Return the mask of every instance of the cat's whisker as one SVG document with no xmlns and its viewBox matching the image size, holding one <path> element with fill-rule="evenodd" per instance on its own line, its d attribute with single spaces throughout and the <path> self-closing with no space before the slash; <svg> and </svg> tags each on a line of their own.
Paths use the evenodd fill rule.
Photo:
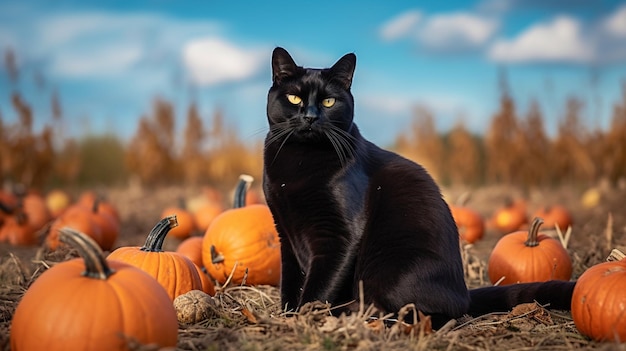
<svg viewBox="0 0 626 351">
<path fill-rule="evenodd" d="M 338 137 L 331 130 L 327 131 L 324 131 L 328 139 L 331 143 L 339 159 L 341 165 L 344 167 L 346 162 L 344 151 L 343 151 L 341 143 Z"/>
<path fill-rule="evenodd" d="M 280 131 L 279 135 L 276 137 L 274 141 L 278 140 L 279 137 L 283 135 L 287 134 L 286 136 L 280 145 L 274 156 L 272 160 L 271 165 L 275 162 L 279 154 L 286 142 L 289 138 L 295 131 L 295 129 L 289 130 L 290 129 L 285 129 Z"/>
<path fill-rule="evenodd" d="M 336 137 L 337 141 L 341 144 L 343 151 L 344 156 L 345 159 L 354 157 L 356 153 L 355 147 L 352 142 L 354 141 L 354 137 L 348 133 L 341 129 L 333 125 L 332 124 L 330 130 Z"/>
</svg>

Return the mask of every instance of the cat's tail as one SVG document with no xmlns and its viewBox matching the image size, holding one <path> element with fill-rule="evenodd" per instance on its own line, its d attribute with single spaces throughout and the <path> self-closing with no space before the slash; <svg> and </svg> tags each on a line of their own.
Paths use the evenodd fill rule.
<svg viewBox="0 0 626 351">
<path fill-rule="evenodd" d="M 546 305 L 549 309 L 570 310 L 573 290 L 575 285 L 574 281 L 566 281 L 552 280 L 552 281 L 533 283 L 524 283 L 500 286 L 495 286 L 479 288 L 470 290 L 470 306 L 468 314 L 472 316 L 477 316 L 493 312 L 506 312 L 511 310 L 515 306 L 522 303 L 529 303 L 535 301 L 542 305 Z"/>
</svg>

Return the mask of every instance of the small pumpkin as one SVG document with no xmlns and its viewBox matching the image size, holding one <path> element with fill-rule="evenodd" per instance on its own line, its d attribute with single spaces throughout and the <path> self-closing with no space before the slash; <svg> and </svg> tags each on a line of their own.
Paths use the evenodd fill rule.
<svg viewBox="0 0 626 351">
<path fill-rule="evenodd" d="M 533 221 L 528 231 L 519 231 L 505 235 L 499 239 L 492 251 L 488 263 L 488 273 L 490 280 L 494 284 L 499 281 L 501 285 L 513 284 L 523 282 L 538 282 L 552 280 L 570 280 L 572 272 L 572 264 L 569 254 L 559 241 L 544 234 L 539 234 L 539 229 L 543 222 L 541 218 L 536 217 Z"/>
<path fill-rule="evenodd" d="M 68 208 L 62 215 L 53 220 L 45 240 L 47 247 L 51 250 L 56 250 L 60 243 L 59 238 L 60 229 L 67 227 L 73 228 L 73 229 L 89 236 L 99 244 L 101 248 L 105 246 L 101 228 L 93 218 L 91 208 L 79 205 L 73 205 Z"/>
<path fill-rule="evenodd" d="M 199 229 L 203 234 L 209 226 L 212 221 L 220 214 L 224 211 L 223 207 L 220 203 L 206 201 L 208 202 L 198 206 L 196 210 L 192 212 L 198 231 Z"/>
<path fill-rule="evenodd" d="M 197 230 L 197 226 L 193 215 L 190 211 L 186 210 L 184 204 L 177 206 L 171 206 L 164 208 L 161 214 L 161 218 L 174 215 L 177 219 L 178 225 L 170 230 L 168 235 L 176 238 L 180 240 L 183 240 L 189 237 Z M 181 204 L 185 201 L 181 199 Z"/>
<path fill-rule="evenodd" d="M 203 267 L 202 254 L 202 247 L 203 237 L 199 236 L 192 236 L 179 243 L 175 251 L 187 257 L 195 264 L 200 267 Z"/>
<path fill-rule="evenodd" d="M 560 230 L 564 231 L 573 224 L 572 217 L 568 209 L 561 205 L 553 205 L 551 206 L 543 206 L 537 209 L 534 214 L 534 217 L 541 217 L 544 221 L 543 228 L 549 228 L 554 229 L 558 226 Z"/>
<path fill-rule="evenodd" d="M 522 200 L 513 201 L 512 199 L 507 199 L 503 206 L 497 209 L 493 214 L 490 220 L 491 225 L 499 232 L 505 234 L 522 229 L 528 222 L 527 211 L 525 202 Z"/>
<path fill-rule="evenodd" d="M 246 276 L 246 284 L 255 285 L 259 284 L 278 285 L 280 278 L 280 243 L 271 212 L 266 205 L 256 204 L 245 206 L 246 192 L 253 179 L 250 175 L 242 175 L 235 191 L 234 208 L 225 211 L 221 214 L 211 223 L 204 236 L 202 248 L 202 257 L 204 265 L 209 275 L 222 284 L 227 280 L 232 272 L 232 283 L 241 284 Z"/>
<path fill-rule="evenodd" d="M 618 261 L 613 261 L 596 264 L 585 271 L 578 279 L 573 292 L 571 310 L 573 320 L 579 332 L 597 341 L 609 341 L 622 342 L 626 341 L 626 295 L 624 288 L 624 282 L 626 282 L 626 258 Z"/>
<path fill-rule="evenodd" d="M 7 242 L 12 245 L 23 246 L 36 246 L 39 242 L 37 235 L 37 230 L 31 224 L 26 213 L 19 209 L 11 216 L 5 217 L 4 222 L 0 228 L 0 241 Z"/>
<path fill-rule="evenodd" d="M 176 216 L 169 216 L 160 220 L 151 231 L 148 235 L 144 246 L 140 247 L 120 247 L 109 254 L 108 259 L 121 261 L 130 264 L 143 270 L 156 279 L 166 290 L 172 301 L 179 295 L 195 289 L 200 290 L 203 288 L 201 279 L 195 265 L 191 260 L 184 256 L 175 252 L 166 252 L 162 250 L 164 240 L 170 229 L 177 225 Z"/>
<path fill-rule="evenodd" d="M 77 249 L 81 257 L 60 263 L 45 271 L 27 290 L 15 311 L 11 324 L 10 344 L 12 350 L 96 350 L 130 350 L 129 341 L 144 344 L 155 344 L 161 347 L 176 347 L 178 328 L 176 313 L 166 292 L 153 278 L 135 267 L 116 261 L 106 261 L 100 248 L 91 238 L 72 229 L 65 228 L 60 231 L 60 240 Z"/>
<path fill-rule="evenodd" d="M 465 206 L 451 205 L 450 208 L 451 212 L 457 226 L 459 233 L 461 239 L 468 243 L 473 243 L 479 240 L 484 236 L 485 226 L 483 217 L 477 212 L 470 208 Z"/>
<path fill-rule="evenodd" d="M 120 233 L 120 222 L 110 211 L 105 209 L 106 208 L 100 200 L 95 200 L 91 209 L 90 214 L 96 225 L 100 227 L 101 233 L 101 246 L 103 250 L 111 250 L 113 247 Z"/>
<path fill-rule="evenodd" d="M 42 196 L 34 192 L 30 192 L 20 198 L 18 202 L 25 214 L 27 215 L 28 221 L 32 227 L 36 230 L 43 228 L 52 218 L 48 209 L 46 205 L 45 200 Z"/>
<path fill-rule="evenodd" d="M 45 200 L 46 206 L 48 209 L 52 218 L 56 218 L 63 213 L 63 211 L 71 205 L 72 200 L 69 194 L 63 190 L 59 189 L 53 189 L 46 194 Z"/>
<path fill-rule="evenodd" d="M 99 203 L 99 211 L 107 212 L 112 216 L 120 223 L 121 220 L 119 213 L 117 209 L 110 201 L 106 200 L 104 196 L 100 195 L 94 191 L 84 191 L 79 197 L 76 204 L 91 209 L 94 207 L 94 204 L 97 200 Z"/>
</svg>

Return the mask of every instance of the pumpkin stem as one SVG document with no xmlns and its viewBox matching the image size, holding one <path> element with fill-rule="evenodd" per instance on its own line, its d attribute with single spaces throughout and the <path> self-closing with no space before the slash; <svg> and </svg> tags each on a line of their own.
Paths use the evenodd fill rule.
<svg viewBox="0 0 626 351">
<path fill-rule="evenodd" d="M 535 217 L 532 222 L 528 232 L 528 238 L 525 244 L 528 247 L 534 247 L 539 245 L 537 238 L 539 231 L 540 226 L 542 225 L 544 221 L 543 219 L 539 217 Z"/>
<path fill-rule="evenodd" d="M 235 190 L 233 208 L 240 208 L 245 207 L 246 201 L 246 196 L 247 192 L 250 187 L 252 182 L 254 179 L 251 175 L 243 174 L 239 176 L 239 181 Z"/>
<path fill-rule="evenodd" d="M 214 245 L 211 245 L 210 249 L 211 257 L 211 262 L 214 264 L 220 263 L 224 261 L 224 257 L 222 254 L 218 254 L 216 249 Z"/>
<path fill-rule="evenodd" d="M 105 260 L 103 252 L 99 245 L 90 237 L 69 227 L 64 227 L 59 230 L 59 240 L 64 243 L 69 245 L 77 250 L 79 254 L 84 260 L 86 270 L 81 275 L 91 278 L 105 280 L 110 276 L 116 272 L 110 268 Z"/>
<path fill-rule="evenodd" d="M 178 225 L 178 223 L 176 215 L 170 215 L 160 220 L 150 232 L 143 247 L 140 248 L 141 251 L 154 252 L 161 252 L 164 241 L 167 234 L 170 230 Z"/>
</svg>

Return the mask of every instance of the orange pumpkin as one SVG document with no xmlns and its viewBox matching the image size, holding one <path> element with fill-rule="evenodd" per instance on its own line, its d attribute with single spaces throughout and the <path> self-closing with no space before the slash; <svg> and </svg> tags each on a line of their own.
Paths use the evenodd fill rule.
<svg viewBox="0 0 626 351">
<path fill-rule="evenodd" d="M 56 250 L 59 245 L 59 233 L 61 228 L 68 227 L 85 234 L 89 236 L 97 242 L 102 247 L 104 246 L 102 230 L 98 224 L 93 218 L 91 209 L 80 205 L 72 205 L 64 213 L 53 221 L 48 231 L 45 242 L 49 249 Z"/>
<path fill-rule="evenodd" d="M 100 227 L 101 233 L 101 246 L 103 250 L 111 250 L 120 233 L 120 225 L 119 221 L 111 212 L 106 210 L 101 201 L 97 200 L 94 202 L 90 212 L 92 218 L 96 225 Z"/>
<path fill-rule="evenodd" d="M 177 225 L 177 221 L 175 216 L 170 216 L 160 220 L 149 234 L 143 247 L 122 247 L 118 248 L 109 254 L 108 259 L 121 261 L 130 264 L 143 270 L 156 279 L 166 290 L 172 301 L 178 296 L 194 289 L 202 290 L 202 282 L 199 276 L 195 265 L 191 260 L 184 256 L 175 252 L 168 252 L 162 251 L 162 247 L 164 240 L 170 229 Z"/>
<path fill-rule="evenodd" d="M 253 178 L 244 174 L 240 179 L 235 194 L 234 208 L 227 210 L 221 214 L 211 223 L 204 236 L 202 248 L 202 257 L 204 265 L 210 276 L 219 282 L 224 283 L 232 273 L 232 282 L 240 285 L 247 274 L 246 283 L 252 285 L 263 284 L 278 285 L 280 278 L 280 243 L 271 212 L 267 206 L 259 204 L 245 206 L 246 192 Z"/>
<path fill-rule="evenodd" d="M 209 226 L 212 221 L 220 214 L 224 211 L 224 209 L 221 204 L 214 202 L 206 202 L 198 207 L 194 212 L 192 212 L 198 230 L 204 233 Z"/>
<path fill-rule="evenodd" d="M 585 271 L 578 279 L 573 292 L 571 310 L 572 317 L 577 328 L 581 333 L 599 341 L 607 341 L 622 342 L 626 341 L 626 294 L 623 286 L 626 281 L 626 258 L 619 261 L 605 262 L 593 266 Z"/>
<path fill-rule="evenodd" d="M 490 220 L 490 224 L 499 232 L 505 234 L 522 229 L 528 222 L 525 202 L 521 200 L 513 201 L 508 199 L 503 206 L 497 209 L 493 214 Z"/>
<path fill-rule="evenodd" d="M 570 213 L 564 206 L 560 205 L 554 205 L 550 206 L 544 206 L 536 210 L 533 217 L 539 217 L 544 219 L 544 228 L 554 228 L 558 225 L 560 230 L 564 231 L 573 224 L 572 218 Z"/>
<path fill-rule="evenodd" d="M 43 228 L 52 218 L 46 205 L 45 200 L 42 196 L 33 192 L 31 192 L 19 199 L 19 204 L 23 210 L 26 215 L 31 226 L 36 230 Z"/>
<path fill-rule="evenodd" d="M 33 246 L 38 244 L 37 231 L 28 220 L 27 215 L 19 209 L 18 212 L 11 216 L 5 218 L 4 222 L 0 228 L 0 241 L 4 241 L 13 245 L 26 246 Z"/>
<path fill-rule="evenodd" d="M 199 236 L 192 236 L 182 241 L 176 248 L 176 252 L 183 255 L 187 257 L 195 264 L 200 267 L 203 267 L 202 254 L 202 247 L 203 237 Z"/>
<path fill-rule="evenodd" d="M 96 201 L 99 201 L 99 211 L 106 212 L 113 216 L 119 223 L 121 220 L 119 213 L 116 207 L 108 201 L 102 196 L 93 191 L 86 191 L 81 194 L 76 204 L 81 205 L 87 208 L 92 209 Z"/>
<path fill-rule="evenodd" d="M 491 282 L 495 284 L 502 278 L 501 285 L 512 284 L 523 282 L 538 282 L 550 280 L 570 280 L 572 272 L 572 264 L 569 254 L 559 241 L 546 235 L 539 233 L 539 229 L 543 222 L 542 218 L 534 218 L 529 231 L 519 231 L 502 236 L 493 249 L 488 262 L 488 274 Z"/>
<path fill-rule="evenodd" d="M 143 344 L 154 344 L 160 347 L 175 347 L 177 343 L 178 324 L 175 310 L 163 288 L 151 277 L 135 267 L 116 261 L 106 261 L 97 243 L 87 236 L 66 228 L 60 234 L 60 240 L 77 249 L 82 257 L 59 263 L 43 273 L 27 290 L 15 311 L 11 324 L 10 344 L 13 351 L 32 350 L 108 350 L 130 350 L 129 341 Z"/>
<path fill-rule="evenodd" d="M 161 213 L 160 218 L 164 218 L 170 216 L 176 216 L 179 225 L 175 227 L 170 230 L 168 235 L 172 236 L 178 239 L 183 240 L 187 238 L 195 232 L 197 228 L 193 214 L 182 206 L 171 206 L 164 209 Z"/>
<path fill-rule="evenodd" d="M 459 233 L 461 239 L 469 243 L 473 243 L 480 239 L 484 236 L 485 226 L 483 217 L 479 213 L 468 207 L 452 205 L 450 207 L 451 212 L 457 226 Z"/>
</svg>

